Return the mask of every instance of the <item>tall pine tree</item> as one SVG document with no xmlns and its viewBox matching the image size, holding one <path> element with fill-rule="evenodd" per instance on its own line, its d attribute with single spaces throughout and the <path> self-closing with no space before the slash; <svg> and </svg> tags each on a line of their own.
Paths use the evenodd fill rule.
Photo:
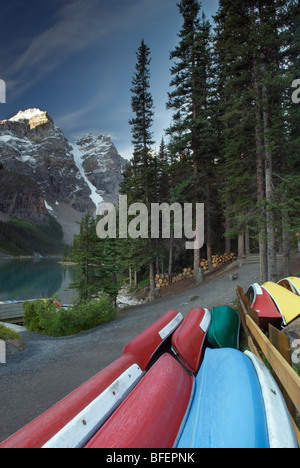
<svg viewBox="0 0 300 468">
<path fill-rule="evenodd" d="M 210 25 L 201 11 L 201 4 L 196 0 L 182 0 L 178 6 L 183 19 L 183 26 L 178 36 L 180 40 L 179 44 L 169 57 L 176 62 L 170 70 L 173 78 L 170 84 L 174 89 L 169 95 L 168 107 L 174 109 L 173 121 L 167 133 L 172 136 L 172 150 L 177 152 L 179 158 L 188 155 L 191 161 L 193 175 L 192 184 L 192 201 L 196 204 L 204 201 L 206 206 L 206 242 L 209 247 L 211 243 L 210 232 L 210 213 L 211 207 L 210 197 L 211 189 L 210 185 L 211 173 L 214 158 L 213 151 L 213 133 L 211 115 L 211 92 L 212 86 Z M 197 278 L 197 273 L 200 266 L 200 249 L 194 249 L 194 263 L 195 281 Z M 211 253 L 210 246 L 207 250 Z"/>
<path fill-rule="evenodd" d="M 129 122 L 132 128 L 132 141 L 134 148 L 134 152 L 131 164 L 130 174 L 133 187 L 134 194 L 136 198 L 133 202 L 140 202 L 145 204 L 150 214 L 150 206 L 155 196 L 155 161 L 153 155 L 152 148 L 153 142 L 151 128 L 153 123 L 154 109 L 152 96 L 150 90 L 150 50 L 143 40 L 138 50 L 136 68 L 132 81 L 132 86 L 131 90 L 132 94 L 131 105 L 134 116 Z M 153 297 L 155 288 L 154 267 L 155 249 L 150 238 L 141 243 L 144 245 L 144 259 L 149 262 L 150 296 Z"/>
</svg>

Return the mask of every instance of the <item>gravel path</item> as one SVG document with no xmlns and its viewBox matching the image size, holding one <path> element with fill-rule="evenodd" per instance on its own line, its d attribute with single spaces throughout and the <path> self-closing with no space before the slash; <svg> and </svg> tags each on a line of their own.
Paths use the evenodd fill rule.
<svg viewBox="0 0 300 468">
<path fill-rule="evenodd" d="M 238 283 L 246 291 L 251 283 L 259 281 L 259 264 L 246 264 L 240 268 L 237 263 L 219 272 L 212 273 L 199 287 L 191 286 L 181 292 L 163 297 L 152 303 L 124 310 L 116 321 L 77 336 L 64 338 L 51 338 L 28 332 L 23 332 L 23 339 L 26 343 L 28 349 L 17 355 L 7 356 L 7 363 L 0 366 L 0 442 L 5 439 L 46 410 L 70 392 L 104 368 L 120 356 L 124 345 L 170 309 L 174 308 L 185 316 L 192 307 L 205 307 L 210 309 L 214 306 L 231 303 L 236 299 L 235 291 Z M 238 277 L 236 281 L 230 280 L 230 275 L 237 271 Z"/>
</svg>

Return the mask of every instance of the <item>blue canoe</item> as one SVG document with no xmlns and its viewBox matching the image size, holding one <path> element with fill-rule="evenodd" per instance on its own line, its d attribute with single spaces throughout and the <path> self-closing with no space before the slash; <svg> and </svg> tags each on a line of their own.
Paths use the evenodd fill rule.
<svg viewBox="0 0 300 468">
<path fill-rule="evenodd" d="M 193 402 L 185 425 L 177 445 L 178 448 L 269 448 L 267 420 L 261 388 L 255 369 L 251 361 L 244 353 L 231 348 L 211 349 L 207 348 L 203 362 L 196 379 L 196 387 Z"/>
</svg>

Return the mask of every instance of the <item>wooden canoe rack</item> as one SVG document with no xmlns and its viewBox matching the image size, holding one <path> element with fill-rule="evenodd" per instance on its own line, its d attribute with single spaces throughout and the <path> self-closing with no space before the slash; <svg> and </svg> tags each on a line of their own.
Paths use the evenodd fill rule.
<svg viewBox="0 0 300 468">
<path fill-rule="evenodd" d="M 273 375 L 281 389 L 292 419 L 298 444 L 300 449 L 300 432 L 295 422 L 297 410 L 300 414 L 300 378 L 292 367 L 290 345 L 289 338 L 269 323 L 269 339 L 259 326 L 258 315 L 249 305 L 249 301 L 242 288 L 237 286 L 236 295 L 237 293 L 238 304 L 241 321 L 241 325 L 245 334 L 250 351 L 263 361 L 263 355 L 269 364 Z"/>
</svg>

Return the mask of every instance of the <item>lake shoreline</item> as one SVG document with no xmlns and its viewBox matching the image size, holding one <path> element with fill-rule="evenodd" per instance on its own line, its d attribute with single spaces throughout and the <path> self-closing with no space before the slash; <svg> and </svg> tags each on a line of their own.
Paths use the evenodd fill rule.
<svg viewBox="0 0 300 468">
<path fill-rule="evenodd" d="M 50 257 L 43 257 L 5 258 L 0 258 L 0 301 L 9 301 L 33 299 L 37 299 L 56 296 L 64 303 L 70 303 L 70 297 L 74 296 L 75 292 L 69 289 L 70 285 L 74 282 L 74 266 L 69 264 L 63 264 L 61 256 L 52 256 Z"/>
</svg>

